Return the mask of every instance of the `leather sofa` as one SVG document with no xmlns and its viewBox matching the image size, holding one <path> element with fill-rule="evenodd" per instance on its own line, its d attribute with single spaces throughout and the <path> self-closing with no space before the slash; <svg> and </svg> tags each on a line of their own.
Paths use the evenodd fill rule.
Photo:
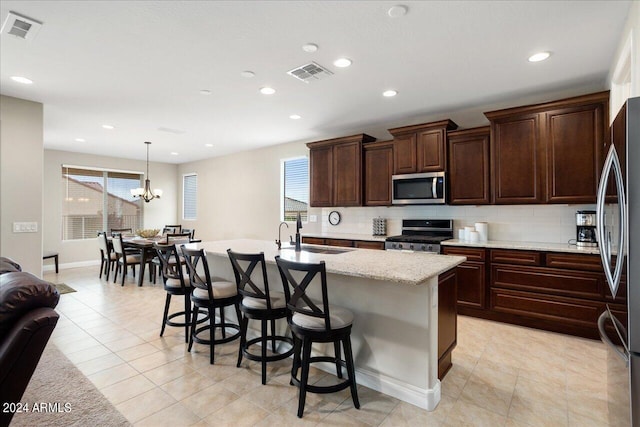
<svg viewBox="0 0 640 427">
<path fill-rule="evenodd" d="M 59 316 L 54 310 L 59 300 L 59 293 L 53 285 L 27 272 L 22 272 L 19 264 L 7 258 L 0 257 L 0 401 L 3 407 L 20 401 L 38 363 L 45 347 L 57 323 Z M 13 417 L 13 412 L 2 410 L 0 414 L 0 426 L 8 425 Z"/>
</svg>

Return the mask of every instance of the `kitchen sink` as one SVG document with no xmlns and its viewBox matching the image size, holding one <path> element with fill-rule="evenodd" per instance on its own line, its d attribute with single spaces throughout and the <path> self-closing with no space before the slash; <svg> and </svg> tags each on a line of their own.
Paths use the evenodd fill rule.
<svg viewBox="0 0 640 427">
<path fill-rule="evenodd" d="M 349 249 L 340 249 L 325 247 L 317 247 L 302 245 L 301 248 L 303 253 L 304 252 L 323 254 L 339 254 L 351 251 Z M 290 246 L 288 247 L 282 247 L 281 250 L 295 250 L 295 246 Z"/>
</svg>

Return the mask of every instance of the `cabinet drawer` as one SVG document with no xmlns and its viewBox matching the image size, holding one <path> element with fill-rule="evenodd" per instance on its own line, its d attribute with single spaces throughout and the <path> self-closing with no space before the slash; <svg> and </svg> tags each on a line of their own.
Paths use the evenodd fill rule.
<svg viewBox="0 0 640 427">
<path fill-rule="evenodd" d="M 546 265 L 550 267 L 592 271 L 603 272 L 603 269 L 600 257 L 596 255 L 586 255 L 562 253 L 546 253 Z"/>
<path fill-rule="evenodd" d="M 364 241 L 354 241 L 354 244 L 356 248 L 372 249 L 379 250 L 384 250 L 384 246 L 385 246 L 384 242 Z"/>
<path fill-rule="evenodd" d="M 596 328 L 598 317 L 606 306 L 601 302 L 568 298 L 502 289 L 491 289 L 491 308 L 497 312 L 519 315 L 551 322 L 555 324 L 561 324 L 591 329 Z"/>
<path fill-rule="evenodd" d="M 351 240 L 339 239 L 325 239 L 325 244 L 329 246 L 348 247 L 353 247 L 353 243 L 355 243 Z"/>
<path fill-rule="evenodd" d="M 321 245 L 325 245 L 325 240 L 324 238 L 308 237 L 302 237 L 302 243 L 313 244 Z"/>
<path fill-rule="evenodd" d="M 603 276 L 597 273 L 545 268 L 502 265 L 492 265 L 491 272 L 491 287 L 495 287 L 538 292 L 557 295 L 575 297 L 599 299 L 603 298 L 602 289 Z"/>
<path fill-rule="evenodd" d="M 443 254 L 448 255 L 456 255 L 468 257 L 467 258 L 468 261 L 485 261 L 485 249 L 480 249 L 460 247 L 443 246 Z"/>
<path fill-rule="evenodd" d="M 542 253 L 538 252 L 528 251 L 500 250 L 491 250 L 490 261 L 493 263 L 501 263 L 536 266 L 541 265 L 542 259 Z"/>
</svg>

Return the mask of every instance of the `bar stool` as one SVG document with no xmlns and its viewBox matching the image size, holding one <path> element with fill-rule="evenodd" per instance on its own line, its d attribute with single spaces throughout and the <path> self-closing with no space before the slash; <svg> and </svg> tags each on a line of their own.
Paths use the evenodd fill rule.
<svg viewBox="0 0 640 427">
<path fill-rule="evenodd" d="M 282 280 L 287 300 L 288 322 L 294 336 L 294 355 L 291 376 L 291 383 L 299 387 L 299 401 L 297 417 L 302 418 L 307 392 L 318 393 L 333 393 L 349 387 L 355 408 L 360 408 L 355 377 L 355 371 L 350 338 L 351 329 L 354 317 L 352 313 L 345 309 L 329 305 L 328 298 L 325 263 L 309 264 L 285 260 L 276 255 L 276 261 Z M 308 384 L 310 365 L 316 362 L 335 362 L 337 377 L 343 379 L 341 365 L 346 365 L 348 378 L 340 383 L 329 386 L 318 386 Z M 311 356 L 311 347 L 314 342 L 325 343 L 334 343 L 335 357 L 325 356 Z M 321 301 L 315 303 L 306 293 L 318 273 L 320 274 Z M 340 358 L 340 342 L 344 348 L 345 361 Z M 304 276 L 300 282 L 291 274 L 296 272 L 296 277 Z M 299 368 L 302 368 L 301 378 L 297 377 Z"/>
<path fill-rule="evenodd" d="M 270 291 L 267 277 L 264 253 L 252 254 L 241 254 L 228 249 L 227 252 L 233 269 L 238 291 L 242 298 L 240 309 L 243 315 L 241 323 L 241 337 L 238 355 L 237 367 L 240 367 L 243 356 L 250 360 L 261 362 L 262 376 L 262 385 L 266 384 L 266 363 L 287 358 L 293 353 L 293 341 L 290 337 L 276 335 L 275 323 L 276 319 L 284 319 L 287 315 L 285 293 Z M 247 341 L 246 337 L 249 319 L 259 320 L 261 324 L 261 336 Z M 291 344 L 291 348 L 283 353 L 276 353 L 276 341 L 285 342 Z M 257 273 L 253 274 L 258 264 L 260 264 L 262 287 L 258 286 L 252 277 L 261 276 Z M 249 347 L 261 342 L 261 355 L 249 353 Z M 273 355 L 267 356 L 268 341 L 271 341 Z M 271 335 L 268 334 L 267 322 L 270 322 L 271 330 Z"/>
<path fill-rule="evenodd" d="M 192 348 L 193 342 L 210 345 L 210 364 L 214 364 L 214 354 L 215 344 L 227 343 L 240 337 L 240 325 L 225 322 L 224 307 L 235 306 L 238 322 L 242 318 L 239 306 L 240 300 L 236 285 L 223 279 L 217 278 L 211 278 L 205 251 L 203 249 L 197 250 L 187 249 L 184 245 L 180 245 L 185 260 L 192 288 L 191 299 L 193 306 L 192 312 L 198 312 L 201 308 L 206 309 L 209 315 L 209 324 L 196 329 L 197 316 L 192 316 L 191 323 L 191 330 L 188 351 Z M 220 323 L 215 323 L 215 308 L 220 308 Z M 209 339 L 197 336 L 209 329 Z M 228 328 L 238 331 L 234 334 L 228 337 L 226 332 Z M 215 339 L 215 331 L 219 327 L 222 338 Z M 200 264 L 204 273 L 204 278 L 197 270 Z"/>
<path fill-rule="evenodd" d="M 162 337 L 166 326 L 185 327 L 185 342 L 189 342 L 189 328 L 191 321 L 191 304 L 190 299 L 191 291 L 190 282 L 186 281 L 183 274 L 182 262 L 179 258 L 175 244 L 169 245 L 163 245 L 155 243 L 154 247 L 157 254 L 157 259 L 160 265 L 160 269 L 165 291 L 167 292 L 163 316 L 163 321 L 160 334 Z M 169 314 L 170 303 L 172 295 L 183 296 L 184 300 L 184 310 Z M 179 316 L 184 316 L 184 322 L 174 322 L 172 319 Z M 193 316 L 197 316 L 196 312 Z"/>
</svg>

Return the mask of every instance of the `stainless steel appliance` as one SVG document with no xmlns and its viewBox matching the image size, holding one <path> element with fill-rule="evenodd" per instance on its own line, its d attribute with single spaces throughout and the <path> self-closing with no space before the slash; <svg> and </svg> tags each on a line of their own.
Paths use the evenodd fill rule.
<svg viewBox="0 0 640 427">
<path fill-rule="evenodd" d="M 392 175 L 392 204 L 399 205 L 424 204 L 444 204 L 446 200 L 445 172 L 430 172 L 424 173 L 397 175 Z"/>
<path fill-rule="evenodd" d="M 576 214 L 576 225 L 577 231 L 576 244 L 580 247 L 597 247 L 596 226 L 596 211 L 590 210 L 578 210 Z"/>
<path fill-rule="evenodd" d="M 629 99 L 612 124 L 612 144 L 605 161 L 598 191 L 597 214 L 597 228 L 601 259 L 612 296 L 623 294 L 621 287 L 626 287 L 627 303 L 627 318 L 621 315 L 615 317 L 609 305 L 598 320 L 600 336 L 609 349 L 607 380 L 608 384 L 609 425 L 640 427 L 640 247 L 640 171 L 636 166 L 640 159 L 640 97 Z"/>
<path fill-rule="evenodd" d="M 385 250 L 398 250 L 440 253 L 440 242 L 453 238 L 453 220 L 431 219 L 424 219 L 420 220 L 414 219 L 402 220 L 402 235 L 387 237 L 385 241 Z"/>
</svg>

